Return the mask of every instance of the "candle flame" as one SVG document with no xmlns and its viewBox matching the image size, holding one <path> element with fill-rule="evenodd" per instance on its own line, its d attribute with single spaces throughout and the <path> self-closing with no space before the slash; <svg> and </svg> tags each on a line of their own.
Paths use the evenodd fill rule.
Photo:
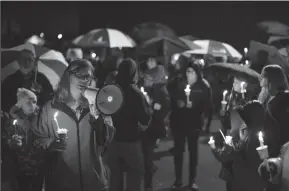
<svg viewBox="0 0 289 191">
<path fill-rule="evenodd" d="M 210 141 L 214 141 L 214 139 L 212 135 L 210 138 Z"/>
<path fill-rule="evenodd" d="M 224 90 L 223 93 L 223 97 L 225 97 L 228 92 L 228 90 Z"/>
<path fill-rule="evenodd" d="M 16 119 L 13 121 L 13 125 L 16 125 L 17 124 L 17 120 Z"/>
<path fill-rule="evenodd" d="M 260 131 L 258 134 L 259 140 L 262 140 L 263 142 L 263 133 Z"/>
<path fill-rule="evenodd" d="M 144 87 L 141 87 L 141 91 L 144 92 Z"/>
<path fill-rule="evenodd" d="M 56 113 L 55 111 L 54 118 L 55 119 L 56 119 L 58 115 L 58 110 Z"/>
</svg>

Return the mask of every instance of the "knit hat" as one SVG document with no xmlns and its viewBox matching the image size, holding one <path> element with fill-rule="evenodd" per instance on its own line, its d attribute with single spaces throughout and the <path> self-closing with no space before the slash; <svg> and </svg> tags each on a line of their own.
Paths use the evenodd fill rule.
<svg viewBox="0 0 289 191">
<path fill-rule="evenodd" d="M 17 93 L 17 104 L 15 105 L 20 106 L 24 103 L 24 102 L 30 100 L 28 99 L 33 99 L 37 100 L 37 96 L 31 91 L 27 89 L 23 88 L 18 88 Z"/>
</svg>

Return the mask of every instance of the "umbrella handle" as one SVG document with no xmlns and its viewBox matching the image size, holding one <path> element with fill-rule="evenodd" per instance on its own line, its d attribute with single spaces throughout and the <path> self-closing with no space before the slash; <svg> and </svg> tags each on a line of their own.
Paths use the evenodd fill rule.
<svg viewBox="0 0 289 191">
<path fill-rule="evenodd" d="M 34 81 L 36 84 L 37 80 L 38 68 L 38 66 L 39 56 L 38 58 L 37 56 L 36 61 L 35 70 Z"/>
</svg>

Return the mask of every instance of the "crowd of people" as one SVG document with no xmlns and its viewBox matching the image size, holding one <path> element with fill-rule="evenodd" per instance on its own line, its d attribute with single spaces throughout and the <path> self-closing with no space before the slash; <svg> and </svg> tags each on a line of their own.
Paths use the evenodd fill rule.
<svg viewBox="0 0 289 191">
<path fill-rule="evenodd" d="M 154 190 L 153 176 L 158 169 L 153 162 L 154 149 L 157 145 L 158 140 L 172 134 L 174 147 L 170 150 L 174 158 L 175 181 L 172 186 L 172 190 L 181 190 L 183 186 L 183 162 L 186 141 L 189 149 L 189 187 L 193 190 L 199 189 L 196 183 L 198 156 L 198 140 L 202 131 L 210 134 L 210 127 L 216 106 L 214 102 L 214 87 L 204 74 L 203 65 L 200 60 L 180 56 L 171 69 L 161 66 L 155 57 L 148 57 L 145 63 L 145 70 L 140 73 L 138 62 L 121 54 L 109 60 L 110 65 L 100 73 L 99 63 L 86 59 L 82 52 L 78 50 L 72 51 L 73 56 L 69 58 L 69 65 L 64 72 L 55 91 L 44 75 L 39 72 L 35 75 L 35 56 L 30 50 L 22 50 L 18 59 L 19 71 L 5 79 L 2 85 L 1 102 L 2 148 L 2 186 L 3 190 L 60 191 L 121 191 L 125 189 L 129 191 Z M 252 84 L 241 77 L 229 75 L 228 80 L 231 91 L 225 97 L 226 104 L 222 104 L 218 115 L 222 123 L 221 133 L 213 133 L 212 137 L 216 142 L 211 145 L 213 155 L 222 163 L 220 178 L 224 180 L 228 191 L 289 191 L 288 167 L 289 153 L 289 91 L 288 78 L 281 67 L 271 63 L 261 69 L 260 92 L 243 92 Z M 91 106 L 91 100 L 83 92 L 88 87 L 100 88 L 108 84 L 116 84 L 123 90 L 124 102 L 120 110 L 112 116 L 106 116 L 100 113 L 95 105 Z M 264 135 L 264 144 L 268 146 L 268 159 L 262 160 L 255 149 L 260 145 L 257 134 L 261 131 Z M 238 120 L 231 124 L 232 112 L 236 114 Z"/>
</svg>

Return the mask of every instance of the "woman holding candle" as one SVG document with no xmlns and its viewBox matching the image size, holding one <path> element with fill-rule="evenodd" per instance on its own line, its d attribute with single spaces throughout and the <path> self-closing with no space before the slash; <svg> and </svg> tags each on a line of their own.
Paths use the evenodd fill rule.
<svg viewBox="0 0 289 191">
<path fill-rule="evenodd" d="M 216 158 L 222 163 L 222 169 L 220 173 L 220 177 L 227 182 L 227 191 L 261 191 L 265 188 L 265 184 L 260 178 L 257 173 L 258 167 L 261 161 L 256 150 L 256 149 L 260 144 L 258 138 L 258 132 L 263 128 L 264 122 L 264 109 L 261 103 L 257 101 L 251 101 L 243 106 L 239 106 L 236 110 L 238 113 L 238 117 L 243 121 L 243 125 L 239 125 L 239 128 L 232 128 L 231 133 L 232 138 L 233 136 L 232 142 L 226 142 L 222 145 L 216 145 L 216 148 L 212 148 L 213 153 Z"/>
<path fill-rule="evenodd" d="M 188 61 L 187 66 L 188 66 L 184 75 L 176 78 L 169 84 L 168 88 L 171 99 L 171 107 L 172 109 L 170 117 L 170 125 L 174 139 L 174 159 L 176 180 L 173 189 L 179 190 L 182 186 L 182 184 L 183 153 L 187 137 L 190 156 L 190 166 L 189 185 L 192 190 L 199 190 L 195 183 L 198 154 L 198 141 L 199 133 L 202 129 L 204 122 L 204 114 L 208 115 L 208 121 L 205 127 L 208 129 L 210 125 L 212 117 L 213 109 L 210 85 L 208 83 L 202 76 L 199 65 L 192 61 Z M 185 92 L 186 89 L 189 89 L 188 93 Z M 189 99 L 186 98 L 188 94 Z"/>
<path fill-rule="evenodd" d="M 270 157 L 277 157 L 280 153 L 280 149 L 282 145 L 289 141 L 289 107 L 289 87 L 287 79 L 285 74 L 281 67 L 277 65 L 269 65 L 264 67 L 262 71 L 260 83 L 261 87 L 267 89 L 270 98 L 266 106 L 267 113 L 266 116 L 265 134 L 268 135 L 265 139 L 267 142 L 269 149 L 269 153 Z"/>
<path fill-rule="evenodd" d="M 35 94 L 29 90 L 23 88 L 19 88 L 17 94 L 18 103 L 11 108 L 10 113 L 11 118 L 11 123 L 6 126 L 8 141 L 11 151 L 14 155 L 14 159 L 10 159 L 15 161 L 15 169 L 10 169 L 11 171 L 15 171 L 16 179 L 16 183 L 19 191 L 31 190 L 32 191 L 41 191 L 43 183 L 43 177 L 41 165 L 42 161 L 38 156 L 33 147 L 33 135 L 32 130 L 37 124 L 38 113 L 37 98 Z M 1 175 L 6 176 L 6 173 Z"/>
<path fill-rule="evenodd" d="M 90 62 L 84 59 L 80 59 L 72 62 L 63 74 L 60 81 L 53 100 L 47 103 L 42 109 L 37 127 L 34 128 L 35 139 L 34 144 L 38 149 L 45 151 L 46 167 L 46 191 L 87 191 L 104 190 L 108 187 L 106 171 L 103 163 L 102 156 L 103 152 L 111 140 L 113 135 L 114 129 L 110 118 L 101 116 L 97 112 L 90 111 L 88 99 L 84 97 L 83 93 L 86 87 L 90 85 L 94 77 L 93 75 L 94 69 Z M 61 141 L 59 141 L 60 135 L 58 129 L 66 129 L 67 136 Z M 57 111 L 58 115 L 54 116 Z"/>
</svg>

